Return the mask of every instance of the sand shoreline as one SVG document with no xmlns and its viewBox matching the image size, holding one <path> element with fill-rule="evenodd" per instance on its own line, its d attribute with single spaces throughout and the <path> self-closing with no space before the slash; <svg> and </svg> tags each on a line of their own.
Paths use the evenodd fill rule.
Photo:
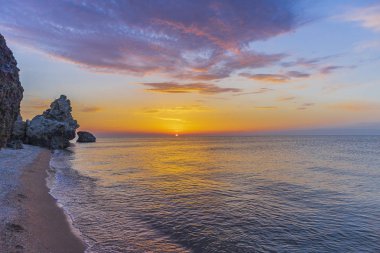
<svg viewBox="0 0 380 253">
<path fill-rule="evenodd" d="M 65 214 L 62 208 L 58 207 L 57 202 L 49 193 L 49 190 L 46 184 L 47 173 L 51 156 L 50 150 L 41 149 L 36 158 L 22 169 L 22 173 L 19 177 L 19 184 L 7 195 L 7 201 L 11 207 L 17 210 L 15 215 L 3 225 L 0 240 L 0 251 L 9 252 L 31 252 L 46 253 L 50 252 L 59 253 L 77 253 L 85 251 L 85 245 L 73 232 Z"/>
</svg>

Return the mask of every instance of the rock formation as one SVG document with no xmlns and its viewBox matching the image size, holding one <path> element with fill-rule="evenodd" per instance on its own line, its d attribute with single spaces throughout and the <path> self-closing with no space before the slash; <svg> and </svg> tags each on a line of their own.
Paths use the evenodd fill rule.
<svg viewBox="0 0 380 253">
<path fill-rule="evenodd" d="M 81 143 L 85 143 L 96 142 L 96 138 L 92 133 L 84 131 L 80 131 L 76 134 L 78 134 L 78 138 L 77 142 Z"/>
<path fill-rule="evenodd" d="M 14 123 L 15 122 L 20 111 L 20 103 L 22 99 L 23 95 L 23 89 L 19 80 L 19 70 L 17 67 L 17 63 L 13 55 L 11 50 L 7 46 L 4 38 L 0 33 L 0 148 L 4 147 L 8 141 L 12 131 Z"/>
<path fill-rule="evenodd" d="M 26 135 L 26 122 L 23 121 L 21 115 L 19 114 L 16 121 L 14 123 L 12 132 L 10 138 L 7 143 L 7 147 L 15 149 L 20 149 L 22 148 L 22 144 L 25 139 Z"/>
<path fill-rule="evenodd" d="M 20 113 L 20 105 L 23 95 L 23 89 L 19 80 L 19 70 L 17 67 L 17 63 L 11 51 L 7 46 L 4 38 L 0 33 L 0 149 L 6 145 L 11 148 L 22 148 L 22 143 L 47 147 L 53 149 L 63 149 L 70 145 L 69 141 L 75 138 L 76 134 L 76 130 L 79 126 L 73 118 L 71 114 L 72 109 L 69 100 L 63 95 L 52 103 L 49 109 L 42 114 L 35 117 L 30 121 L 23 122 Z M 86 142 L 95 142 L 95 137 L 89 133 L 85 133 L 80 139 Z"/>
<path fill-rule="evenodd" d="M 75 135 L 76 130 L 79 126 L 76 120 L 74 120 L 71 114 L 72 109 L 70 102 L 65 95 L 61 95 L 60 98 L 51 103 L 50 109 L 46 110 L 42 115 L 37 115 L 29 122 L 27 124 L 26 136 L 25 143 L 40 146 L 47 147 L 51 149 L 61 149 L 66 148 L 70 145 L 69 141 L 75 138 L 76 134 Z"/>
</svg>

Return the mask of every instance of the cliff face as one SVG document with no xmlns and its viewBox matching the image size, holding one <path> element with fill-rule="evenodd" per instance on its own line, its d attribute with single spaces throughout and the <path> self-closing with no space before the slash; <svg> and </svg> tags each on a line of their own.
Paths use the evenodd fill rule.
<svg viewBox="0 0 380 253">
<path fill-rule="evenodd" d="M 11 50 L 7 46 L 4 38 L 0 33 L 0 148 L 5 146 L 11 134 L 13 127 L 14 123 L 19 115 L 20 109 L 20 103 L 22 99 L 23 95 L 23 89 L 19 80 L 19 70 L 17 67 L 17 63 L 15 59 Z"/>
</svg>

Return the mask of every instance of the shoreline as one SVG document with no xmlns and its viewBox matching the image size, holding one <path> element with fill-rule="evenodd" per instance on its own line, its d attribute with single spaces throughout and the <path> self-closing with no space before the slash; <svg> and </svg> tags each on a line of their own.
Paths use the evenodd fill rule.
<svg viewBox="0 0 380 253">
<path fill-rule="evenodd" d="M 5 246 L 0 246 L 0 250 L 4 247 L 5 252 L 31 252 L 46 253 L 50 252 L 59 253 L 76 253 L 85 252 L 86 247 L 84 242 L 75 234 L 63 209 L 58 206 L 57 200 L 50 195 L 46 182 L 48 175 L 49 165 L 51 157 L 51 151 L 46 149 L 41 149 L 35 159 L 23 168 L 19 179 L 19 183 L 13 191 L 7 197 L 10 206 L 14 207 L 18 211 L 11 221 L 4 224 L 4 231 L 0 231 L 3 235 L 0 242 Z"/>
</svg>

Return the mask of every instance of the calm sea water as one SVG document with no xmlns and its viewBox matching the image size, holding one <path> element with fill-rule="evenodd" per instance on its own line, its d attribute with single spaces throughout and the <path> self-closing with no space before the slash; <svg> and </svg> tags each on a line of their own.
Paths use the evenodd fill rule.
<svg viewBox="0 0 380 253">
<path fill-rule="evenodd" d="M 380 136 L 348 136 L 264 137 L 204 137 L 100 139 L 94 144 L 77 144 L 68 152 L 56 152 L 51 163 L 55 170 L 49 183 L 52 193 L 64 207 L 89 246 L 88 252 L 380 252 Z"/>
</svg>

